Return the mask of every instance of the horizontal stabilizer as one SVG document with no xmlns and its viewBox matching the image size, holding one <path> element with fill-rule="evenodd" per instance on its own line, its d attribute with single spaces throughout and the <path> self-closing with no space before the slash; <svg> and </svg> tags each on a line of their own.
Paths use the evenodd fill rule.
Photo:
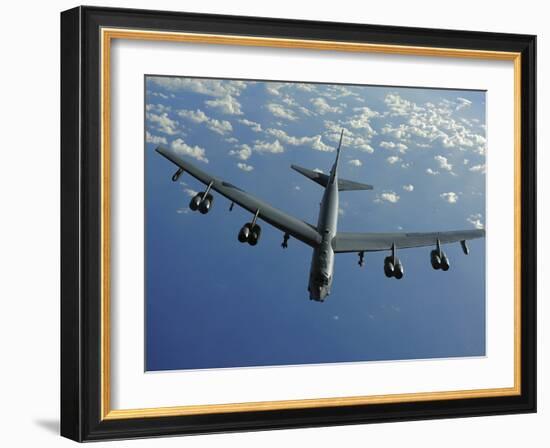
<svg viewBox="0 0 550 448">
<path fill-rule="evenodd" d="M 329 176 L 323 173 L 312 170 L 307 169 L 296 165 L 291 165 L 291 168 L 310 179 L 324 187 L 326 187 L 329 181 Z M 370 185 L 361 183 L 344 179 L 338 179 L 338 187 L 339 191 L 366 190 L 372 190 L 374 186 Z"/>
<path fill-rule="evenodd" d="M 357 182 L 344 179 L 339 179 L 338 181 L 338 185 L 339 191 L 365 190 L 372 190 L 374 186 L 367 184 L 365 184 Z"/>
<path fill-rule="evenodd" d="M 321 173 L 317 171 L 311 170 L 295 165 L 291 165 L 291 168 L 308 178 L 319 184 L 324 187 L 326 187 L 328 183 L 329 177 L 328 175 Z"/>
</svg>

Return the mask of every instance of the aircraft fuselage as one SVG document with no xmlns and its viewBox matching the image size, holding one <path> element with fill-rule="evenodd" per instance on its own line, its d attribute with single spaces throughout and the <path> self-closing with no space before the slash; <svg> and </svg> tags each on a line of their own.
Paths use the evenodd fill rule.
<svg viewBox="0 0 550 448">
<path fill-rule="evenodd" d="M 336 171 L 337 167 L 337 162 L 331 171 L 331 178 L 325 189 L 320 205 L 320 209 L 317 226 L 318 231 L 321 236 L 321 242 L 318 246 L 314 248 L 311 263 L 308 289 L 310 294 L 310 299 L 318 301 L 323 301 L 330 293 L 333 280 L 334 266 L 334 251 L 332 245 L 332 241 L 337 231 L 337 227 L 339 204 L 338 177 Z"/>
</svg>

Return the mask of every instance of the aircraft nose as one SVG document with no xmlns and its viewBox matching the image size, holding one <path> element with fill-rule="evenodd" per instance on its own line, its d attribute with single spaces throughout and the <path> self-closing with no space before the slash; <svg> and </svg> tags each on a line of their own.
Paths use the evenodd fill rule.
<svg viewBox="0 0 550 448">
<path fill-rule="evenodd" d="M 325 287 L 319 286 L 314 289 L 310 295 L 310 299 L 321 302 L 329 295 L 328 289 Z"/>
</svg>

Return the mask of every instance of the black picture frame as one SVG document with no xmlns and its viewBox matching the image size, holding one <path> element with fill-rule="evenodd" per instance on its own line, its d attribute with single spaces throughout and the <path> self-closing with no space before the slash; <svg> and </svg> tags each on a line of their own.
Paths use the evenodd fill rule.
<svg viewBox="0 0 550 448">
<path fill-rule="evenodd" d="M 536 412 L 536 68 L 536 36 L 525 35 L 324 22 L 91 7 L 78 7 L 61 13 L 61 413 L 61 435 L 79 441 L 305 427 Z M 520 304 L 521 340 L 521 394 L 510 396 L 326 407 L 137 418 L 102 419 L 101 400 L 101 208 L 100 31 L 102 27 L 250 36 L 324 41 L 351 42 L 521 53 L 521 183 L 521 300 Z"/>
</svg>

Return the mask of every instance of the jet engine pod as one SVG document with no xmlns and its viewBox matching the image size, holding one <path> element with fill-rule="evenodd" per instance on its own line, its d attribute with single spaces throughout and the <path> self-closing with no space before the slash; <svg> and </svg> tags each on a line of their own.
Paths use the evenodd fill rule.
<svg viewBox="0 0 550 448">
<path fill-rule="evenodd" d="M 386 276 L 386 277 L 391 278 L 394 274 L 395 267 L 393 263 L 393 257 L 389 256 L 384 259 L 384 272 Z"/>
<path fill-rule="evenodd" d="M 443 252 L 441 260 L 441 269 L 444 271 L 448 271 L 450 267 L 450 263 L 448 257 Z"/>
<path fill-rule="evenodd" d="M 194 195 L 190 201 L 189 206 L 189 208 L 193 211 L 197 211 L 202 200 L 202 198 L 201 193 L 197 193 L 195 196 Z"/>
<path fill-rule="evenodd" d="M 211 194 L 207 194 L 202 200 L 199 205 L 199 210 L 201 214 L 205 214 L 208 213 L 213 203 L 213 197 Z"/>
<path fill-rule="evenodd" d="M 251 224 L 249 223 L 245 223 L 239 232 L 238 237 L 239 242 L 244 243 L 248 241 L 251 233 Z"/>
<path fill-rule="evenodd" d="M 249 234 L 248 242 L 251 246 L 255 246 L 258 242 L 260 238 L 261 234 L 261 227 L 257 224 L 255 224 L 251 229 L 250 236 Z"/>
<path fill-rule="evenodd" d="M 404 269 L 403 265 L 398 258 L 394 267 L 394 277 L 397 279 L 402 279 L 404 275 Z"/>
<path fill-rule="evenodd" d="M 430 254 L 430 259 L 433 269 L 437 270 L 441 268 L 441 261 L 442 261 L 439 254 L 439 251 L 435 250 L 432 250 Z"/>
</svg>

